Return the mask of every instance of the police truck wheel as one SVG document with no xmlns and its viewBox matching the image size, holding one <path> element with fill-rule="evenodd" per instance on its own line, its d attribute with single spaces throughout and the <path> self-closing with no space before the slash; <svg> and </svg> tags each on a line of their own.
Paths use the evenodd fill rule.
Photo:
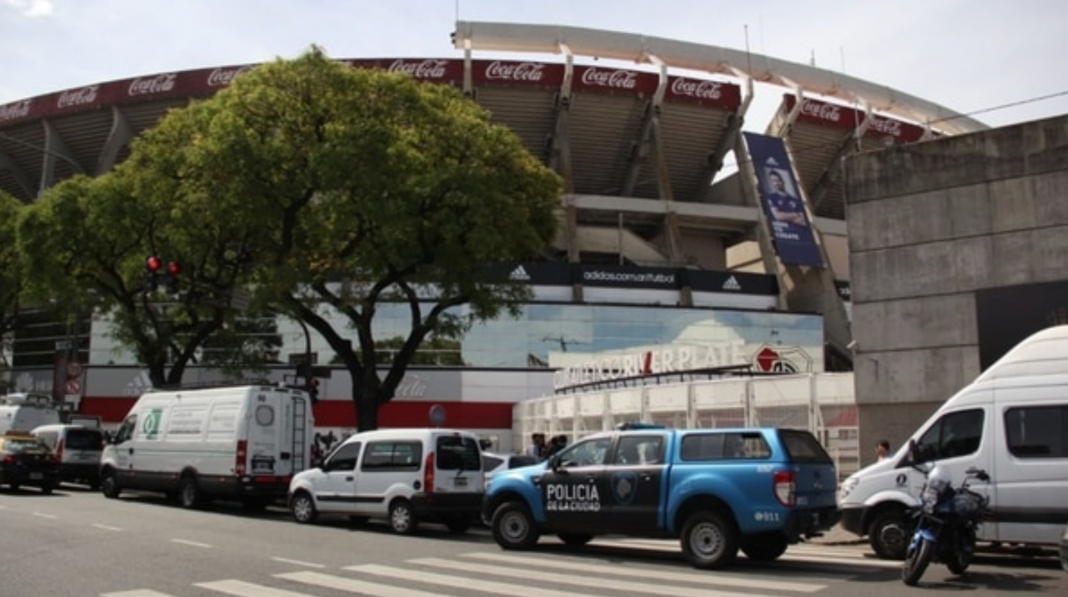
<svg viewBox="0 0 1068 597">
<path fill-rule="evenodd" d="M 718 512 L 697 512 L 688 518 L 682 529 L 681 546 L 685 558 L 692 566 L 702 569 L 716 569 L 729 565 L 737 555 L 738 545 L 737 533 L 732 522 Z"/>
<path fill-rule="evenodd" d="M 110 499 L 118 498 L 121 492 L 121 489 L 113 472 L 111 471 L 106 471 L 102 477 L 100 486 L 103 495 Z"/>
<path fill-rule="evenodd" d="M 418 527 L 418 521 L 410 503 L 406 500 L 400 499 L 395 501 L 390 505 L 389 512 L 389 525 L 393 532 L 402 535 L 410 535 L 415 533 Z"/>
<path fill-rule="evenodd" d="M 539 532 L 527 506 L 519 502 L 508 502 L 498 507 L 491 520 L 493 537 L 501 548 L 511 550 L 529 550 L 536 544 L 539 538 Z"/>
<path fill-rule="evenodd" d="M 302 524 L 308 524 L 314 522 L 318 515 L 313 498 L 307 493 L 302 491 L 296 494 L 292 499 L 290 506 L 291 512 L 296 522 Z"/>
</svg>

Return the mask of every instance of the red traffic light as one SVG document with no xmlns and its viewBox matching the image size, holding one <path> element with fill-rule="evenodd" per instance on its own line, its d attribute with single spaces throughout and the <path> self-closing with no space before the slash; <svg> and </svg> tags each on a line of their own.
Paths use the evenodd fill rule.
<svg viewBox="0 0 1068 597">
<path fill-rule="evenodd" d="M 181 270 L 180 264 L 175 261 L 170 261 L 167 265 L 167 273 L 172 276 L 176 276 L 180 274 Z"/>
<path fill-rule="evenodd" d="M 161 259 L 154 255 L 150 256 L 146 259 L 146 267 L 147 271 L 151 273 L 155 273 L 159 271 L 162 266 L 162 262 Z"/>
</svg>

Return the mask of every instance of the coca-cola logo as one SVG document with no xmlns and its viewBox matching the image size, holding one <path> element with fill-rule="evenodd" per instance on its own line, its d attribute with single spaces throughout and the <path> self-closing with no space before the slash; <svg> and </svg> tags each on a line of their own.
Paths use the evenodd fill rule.
<svg viewBox="0 0 1068 597">
<path fill-rule="evenodd" d="M 251 70 L 252 66 L 242 66 L 244 67 L 226 68 L 216 68 L 208 75 L 207 84 L 210 87 L 228 86 L 237 76 Z"/>
<path fill-rule="evenodd" d="M 4 121 L 13 120 L 25 117 L 29 115 L 32 104 L 32 100 L 29 99 L 0 106 L 0 121 Z"/>
<path fill-rule="evenodd" d="M 63 108 L 90 104 L 96 101 L 99 89 L 99 85 L 92 85 L 86 87 L 62 92 L 57 102 L 57 108 Z"/>
<path fill-rule="evenodd" d="M 632 90 L 636 88 L 638 79 L 636 72 L 624 70 L 600 70 L 596 68 L 589 68 L 583 74 L 581 80 L 585 85 Z"/>
<path fill-rule="evenodd" d="M 389 72 L 397 72 L 406 74 L 419 79 L 443 79 L 446 74 L 447 61 L 439 59 L 428 59 L 420 61 L 406 61 L 402 59 L 397 59 L 392 63 L 388 69 Z"/>
<path fill-rule="evenodd" d="M 398 385 L 393 395 L 398 399 L 411 398 L 421 398 L 426 395 L 428 388 L 427 382 L 418 375 L 406 375 Z"/>
<path fill-rule="evenodd" d="M 901 122 L 895 120 L 873 117 L 873 118 L 870 128 L 875 131 L 882 134 L 898 137 L 902 134 Z"/>
<path fill-rule="evenodd" d="M 495 61 L 488 65 L 486 69 L 485 74 L 487 80 L 502 80 L 532 82 L 540 82 L 542 79 L 544 65 L 530 62 L 512 63 Z"/>
<path fill-rule="evenodd" d="M 136 78 L 130 85 L 128 91 L 128 96 L 148 95 L 171 91 L 175 88 L 177 73 L 166 73 L 148 77 Z"/>
<path fill-rule="evenodd" d="M 839 122 L 841 118 L 841 109 L 837 105 L 809 100 L 805 100 L 802 106 L 802 113 L 806 115 L 830 122 Z"/>
<path fill-rule="evenodd" d="M 686 96 L 700 99 L 719 100 L 722 96 L 722 83 L 711 81 L 704 81 L 692 79 L 676 78 L 671 85 L 671 92 L 676 95 Z"/>
</svg>

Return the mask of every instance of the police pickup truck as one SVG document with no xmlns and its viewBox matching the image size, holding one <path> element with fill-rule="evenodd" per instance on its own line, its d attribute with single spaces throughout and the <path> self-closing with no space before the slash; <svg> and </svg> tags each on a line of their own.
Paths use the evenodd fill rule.
<svg viewBox="0 0 1068 597">
<path fill-rule="evenodd" d="M 567 545 L 582 546 L 595 536 L 608 534 L 679 539 L 684 557 L 696 568 L 713 569 L 730 565 L 740 548 L 749 559 L 771 561 L 782 555 L 789 545 L 820 534 L 837 522 L 836 492 L 837 474 L 831 458 L 811 433 L 802 430 L 765 428 L 681 430 L 647 426 L 588 435 L 537 465 L 504 471 L 493 477 L 485 492 L 483 514 L 490 520 L 493 537 L 504 550 L 530 550 L 544 533 L 554 534 Z"/>
</svg>

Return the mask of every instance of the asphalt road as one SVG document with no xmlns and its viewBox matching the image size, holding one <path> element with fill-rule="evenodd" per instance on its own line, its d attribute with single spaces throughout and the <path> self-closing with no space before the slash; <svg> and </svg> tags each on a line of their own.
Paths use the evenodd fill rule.
<svg viewBox="0 0 1068 597">
<path fill-rule="evenodd" d="M 773 563 L 750 562 L 742 556 L 730 570 L 711 572 L 694 570 L 683 561 L 676 542 L 613 538 L 600 539 L 581 549 L 570 548 L 547 536 L 533 552 L 502 552 L 484 528 L 456 536 L 438 525 L 425 525 L 418 537 L 396 537 L 381 522 L 355 526 L 341 518 L 315 525 L 297 525 L 282 508 L 251 515 L 236 505 L 216 504 L 203 511 L 185 510 L 149 493 L 109 500 L 94 492 L 65 487 L 48 497 L 28 488 L 16 493 L 0 492 L 0 597 L 217 597 L 222 594 L 252 597 L 337 597 L 354 594 L 387 597 L 429 597 L 433 595 L 538 597 L 779 596 L 815 594 L 833 597 L 891 597 L 926 588 L 946 589 L 981 596 L 1022 592 L 1044 595 L 1068 595 L 1068 577 L 1052 558 L 1011 558 L 983 555 L 965 577 L 953 578 L 943 566 L 933 565 L 917 590 L 906 587 L 899 581 L 899 564 L 870 558 L 866 545 L 843 534 L 832 533 L 818 542 L 791 547 L 783 558 Z"/>
</svg>

